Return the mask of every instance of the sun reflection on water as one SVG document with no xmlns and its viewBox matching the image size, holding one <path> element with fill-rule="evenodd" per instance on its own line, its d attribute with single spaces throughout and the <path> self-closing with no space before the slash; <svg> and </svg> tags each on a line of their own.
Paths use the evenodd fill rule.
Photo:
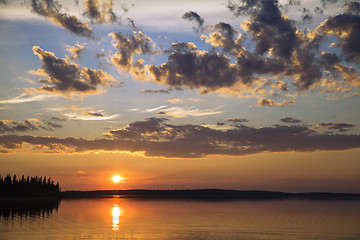
<svg viewBox="0 0 360 240">
<path fill-rule="evenodd" d="M 112 230 L 114 231 L 118 231 L 119 229 L 119 222 L 120 224 L 119 218 L 121 214 L 121 212 L 119 206 L 116 204 L 114 204 L 112 210 L 112 228 L 113 226 Z"/>
</svg>

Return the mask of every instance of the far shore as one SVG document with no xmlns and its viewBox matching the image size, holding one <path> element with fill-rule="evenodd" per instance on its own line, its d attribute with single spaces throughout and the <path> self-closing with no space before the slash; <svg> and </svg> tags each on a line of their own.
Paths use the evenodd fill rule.
<svg viewBox="0 0 360 240">
<path fill-rule="evenodd" d="M 220 189 L 200 189 L 178 190 L 156 190 L 134 189 L 129 190 L 107 190 L 85 191 L 64 191 L 58 196 L 42 196 L 0 197 L 0 200 L 31 200 L 35 201 L 39 200 L 69 199 L 92 198 L 125 198 L 148 199 L 175 199 L 213 200 L 265 200 L 288 199 L 320 200 L 360 200 L 360 194 L 346 193 L 313 192 L 305 193 L 291 193 L 285 192 L 265 191 L 249 190 L 245 191 Z"/>
<path fill-rule="evenodd" d="M 126 198 L 149 199 L 174 199 L 215 200 L 265 200 L 288 199 L 320 200 L 360 200 L 360 194 L 344 193 L 308 192 L 310 193 L 292 193 L 272 191 L 264 191 L 250 190 L 244 191 L 236 190 L 214 189 L 200 189 L 178 190 L 156 190 L 134 189 L 129 190 L 107 190 L 85 191 L 62 191 L 60 196 L 44 196 L 38 197 L 34 196 L 28 197 L 1 197 L 0 200 L 15 200 L 17 199 L 33 201 L 39 200 L 68 199 L 93 198 Z"/>
</svg>

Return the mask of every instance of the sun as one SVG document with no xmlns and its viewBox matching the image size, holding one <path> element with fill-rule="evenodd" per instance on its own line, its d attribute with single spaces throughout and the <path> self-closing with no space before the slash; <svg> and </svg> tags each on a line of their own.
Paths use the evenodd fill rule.
<svg viewBox="0 0 360 240">
<path fill-rule="evenodd" d="M 112 179 L 114 183 L 115 181 L 116 183 L 121 181 L 123 179 L 118 175 L 114 175 Z"/>
</svg>

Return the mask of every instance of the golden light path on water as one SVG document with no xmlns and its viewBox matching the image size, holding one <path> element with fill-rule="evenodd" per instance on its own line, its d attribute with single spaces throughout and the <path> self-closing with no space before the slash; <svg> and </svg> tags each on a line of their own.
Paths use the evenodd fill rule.
<svg viewBox="0 0 360 240">
<path fill-rule="evenodd" d="M 112 210 L 112 228 L 114 231 L 118 231 L 119 229 L 119 225 L 120 221 L 119 220 L 121 213 L 121 211 L 118 205 L 116 204 L 114 204 Z"/>
</svg>

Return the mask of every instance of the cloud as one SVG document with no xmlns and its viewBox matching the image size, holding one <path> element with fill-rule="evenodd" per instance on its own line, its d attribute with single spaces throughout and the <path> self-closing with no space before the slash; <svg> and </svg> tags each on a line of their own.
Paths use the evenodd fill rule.
<svg viewBox="0 0 360 240">
<path fill-rule="evenodd" d="M 190 21 L 195 21 L 198 25 L 197 27 L 193 27 L 193 29 L 197 32 L 199 32 L 201 29 L 204 23 L 205 22 L 203 18 L 199 16 L 196 12 L 190 11 L 185 12 L 182 16 L 182 18 Z"/>
<path fill-rule="evenodd" d="M 289 123 L 300 123 L 301 121 L 301 120 L 290 117 L 284 117 L 280 119 L 282 122 Z"/>
<path fill-rule="evenodd" d="M 77 43 L 73 46 L 71 46 L 67 45 L 66 50 L 71 54 L 65 57 L 69 61 L 74 61 L 75 59 L 79 59 L 81 55 L 84 51 L 86 43 L 82 44 Z"/>
<path fill-rule="evenodd" d="M 294 96 L 292 99 L 288 100 L 284 100 L 281 102 L 277 102 L 273 100 L 265 98 L 260 98 L 259 101 L 255 102 L 255 105 L 262 106 L 279 106 L 281 107 L 288 106 L 296 103 L 295 98 Z"/>
<path fill-rule="evenodd" d="M 33 73 L 44 76 L 46 77 L 39 81 L 44 84 L 38 91 L 59 94 L 63 94 L 67 95 L 72 94 L 95 94 L 99 92 L 98 86 L 113 86 L 113 83 L 117 81 L 111 76 L 105 72 L 84 67 L 80 68 L 78 65 L 69 62 L 65 59 L 56 57 L 52 52 L 43 51 L 39 46 L 34 46 L 33 49 L 34 54 L 38 56 L 42 63 L 42 67 Z"/>
<path fill-rule="evenodd" d="M 75 120 L 94 121 L 111 120 L 116 118 L 120 115 L 119 114 L 115 114 L 111 115 L 105 114 L 104 110 L 98 110 L 89 107 L 81 108 L 77 106 L 63 106 L 65 107 L 49 108 L 46 110 L 57 112 L 58 112 L 65 117 L 58 120 Z"/>
<path fill-rule="evenodd" d="M 42 122 L 37 119 L 28 119 L 23 121 L 5 120 L 0 120 L 0 133 L 19 132 L 34 131 L 39 130 L 39 128 L 47 130 L 55 130 L 52 128 L 59 128 L 63 126 L 60 124 L 53 123 L 48 121 L 42 121 Z"/>
<path fill-rule="evenodd" d="M 32 12 L 44 17 L 48 18 L 55 24 L 60 26 L 65 29 L 66 29 L 75 34 L 86 37 L 91 38 L 95 38 L 92 30 L 87 23 L 82 22 L 75 16 L 69 16 L 68 14 L 60 12 L 61 8 L 61 4 L 55 0 L 31 0 L 31 4 Z"/>
<path fill-rule="evenodd" d="M 108 34 L 113 38 L 113 46 L 119 50 L 113 55 L 112 59 L 112 63 L 119 68 L 124 71 L 129 72 L 139 80 L 143 80 L 145 75 L 144 64 L 144 60 L 139 59 L 133 64 L 133 55 L 141 54 L 146 55 L 152 53 L 156 53 L 154 49 L 155 46 L 151 38 L 147 36 L 140 31 L 134 31 L 132 36 L 131 34 L 124 35 L 121 33 L 112 33 Z"/>
<path fill-rule="evenodd" d="M 166 118 L 150 118 L 143 121 L 133 122 L 124 128 L 110 131 L 106 133 L 106 138 L 90 140 L 70 137 L 66 138 L 8 135 L 0 135 L 0 144 L 2 151 L 27 147 L 32 146 L 37 149 L 43 149 L 43 151 L 64 152 L 112 151 L 125 151 L 135 153 L 142 153 L 146 156 L 153 157 L 168 157 L 197 158 L 209 155 L 217 155 L 240 156 L 265 152 L 300 152 L 323 151 L 345 150 L 360 147 L 360 135 L 352 134 L 348 135 L 342 134 L 322 134 L 305 126 L 281 126 L 277 125 L 270 127 L 263 127 L 257 128 L 241 125 L 224 131 L 198 125 L 176 125 L 168 124 Z"/>
<path fill-rule="evenodd" d="M 85 0 L 84 3 L 85 11 L 83 15 L 89 18 L 93 21 L 97 23 L 109 22 L 110 23 L 117 23 L 120 19 L 115 13 L 113 9 L 114 5 L 113 1 L 111 0 L 104 0 L 101 5 L 100 0 Z M 102 11 L 99 9 L 102 8 Z"/>
<path fill-rule="evenodd" d="M 203 109 L 197 109 L 193 107 L 173 107 L 165 108 L 167 107 L 163 107 L 156 110 L 160 110 L 161 108 L 161 112 L 158 112 L 158 114 L 164 114 L 175 117 L 181 118 L 189 116 L 200 117 L 200 116 L 217 115 L 222 113 L 222 111 L 218 110 L 220 108 L 201 110 Z"/>
<path fill-rule="evenodd" d="M 163 109 L 167 107 L 167 105 L 164 105 L 157 107 L 144 110 L 143 112 L 153 112 L 157 111 L 161 109 Z"/>
<path fill-rule="evenodd" d="M 93 121 L 98 121 L 111 120 L 116 118 L 120 115 L 118 114 L 117 114 L 106 116 L 97 115 L 96 113 L 90 114 L 88 112 L 86 113 L 81 114 L 73 113 L 64 113 L 64 115 L 67 119 L 72 120 L 76 120 Z"/>
<path fill-rule="evenodd" d="M 202 36 L 201 34 L 201 39 L 205 39 L 206 42 L 211 44 L 213 47 L 217 47 L 221 46 L 225 52 L 234 52 L 239 51 L 239 50 L 242 46 L 242 42 L 241 35 L 238 31 L 234 30 L 232 26 L 228 23 L 220 22 L 209 28 L 214 31 L 216 32 L 211 33 L 207 36 L 203 34 Z M 238 36 L 236 41 L 235 42 L 234 38 L 236 34 Z"/>
<path fill-rule="evenodd" d="M 52 95 L 48 94 L 44 94 L 28 93 L 24 93 L 19 96 L 4 100 L 0 100 L 0 104 L 14 104 L 25 103 L 30 102 L 41 101 L 49 99 L 57 98 L 57 96 Z"/>
<path fill-rule="evenodd" d="M 250 14 L 250 21 L 244 21 L 243 27 L 254 36 L 255 46 L 255 52 L 258 54 L 264 54 L 271 49 L 271 53 L 275 56 L 289 58 L 297 45 L 298 41 L 296 31 L 296 27 L 293 21 L 283 16 L 279 8 L 278 2 L 275 0 L 254 0 L 243 1 L 244 5 L 237 6 L 236 8 L 228 8 L 237 14 Z"/>
<path fill-rule="evenodd" d="M 280 106 L 287 106 L 295 103 L 295 99 L 287 100 L 277 103 L 269 99 L 270 94 L 277 94 L 268 91 L 268 87 L 283 91 L 290 91 L 294 89 L 301 91 L 312 90 L 320 86 L 325 76 L 333 78 L 340 82 L 339 75 L 346 72 L 345 68 L 350 69 L 352 67 L 340 64 L 344 61 L 357 61 L 357 52 L 348 51 L 346 47 L 356 48 L 357 41 L 353 41 L 357 35 L 354 25 L 350 20 L 357 17 L 357 4 L 347 3 L 344 15 L 348 17 L 342 21 L 352 30 L 341 35 L 336 29 L 332 32 L 333 27 L 328 25 L 336 17 L 331 17 L 314 31 L 303 31 L 297 28 L 297 23 L 281 12 L 284 7 L 277 0 L 243 0 L 236 3 L 229 1 L 226 7 L 237 16 L 244 15 L 250 15 L 250 19 L 241 25 L 245 33 L 241 34 L 228 23 L 220 22 L 207 28 L 210 33 L 201 35 L 200 38 L 212 46 L 212 50 L 201 50 L 192 42 L 173 42 L 169 48 L 161 50 L 156 50 L 153 40 L 140 31 L 134 31 L 133 34 L 111 33 L 110 35 L 113 39 L 113 46 L 118 50 L 112 57 L 112 63 L 124 72 L 129 73 L 136 79 L 140 81 L 152 81 L 156 83 L 165 85 L 170 88 L 181 88 L 198 89 L 201 94 L 213 92 L 220 92 L 241 95 L 246 92 L 251 96 L 263 97 L 269 101 L 259 101 L 257 105 Z M 334 49 L 328 52 L 322 52 L 320 46 L 331 35 L 340 35 L 341 53 Z M 167 60 L 158 65 L 146 63 L 142 56 L 159 53 L 167 56 Z M 189 11 L 182 16 L 186 19 L 197 21 L 202 27 L 203 23 L 195 12 Z M 261 89 L 257 87 L 264 79 L 268 79 Z M 299 1 L 290 1 L 288 5 L 298 5 Z M 310 14 L 310 10 L 303 8 L 304 14 Z M 350 81 L 352 86 L 356 85 L 354 81 Z M 344 66 L 340 74 L 340 67 L 335 66 Z M 146 93 L 154 92 L 145 90 Z M 253 44 L 247 48 L 247 44 Z M 353 67 L 352 71 L 357 71 Z"/>
<path fill-rule="evenodd" d="M 165 84 L 171 87 L 181 87 L 185 86 L 189 88 L 201 88 L 203 92 L 214 91 L 222 87 L 231 87 L 238 79 L 236 67 L 231 62 L 229 58 L 222 54 L 218 53 L 200 52 L 193 43 L 173 43 L 170 49 L 171 53 L 168 57 L 168 61 L 159 66 L 152 65 L 148 66 L 148 71 L 153 78 L 158 83 Z"/>
<path fill-rule="evenodd" d="M 169 53 L 168 61 L 158 66 L 141 64 L 142 68 L 150 75 L 155 82 L 173 87 L 186 87 L 192 89 L 199 89 L 201 93 L 230 90 L 235 91 L 248 91 L 255 82 L 259 80 L 261 75 L 276 78 L 290 77 L 295 79 L 294 83 L 298 90 L 305 90 L 320 80 L 322 76 L 321 67 L 318 63 L 316 56 L 318 38 L 311 39 L 296 28 L 295 22 L 282 14 L 276 1 L 254 0 L 256 1 L 242 1 L 243 5 L 229 4 L 228 8 L 236 14 L 250 14 L 250 21 L 245 21 L 242 25 L 247 35 L 251 35 L 256 47 L 251 51 L 244 48 L 242 35 L 229 24 L 221 22 L 209 28 L 213 32 L 208 35 L 201 35 L 201 38 L 215 48 L 211 51 L 200 51 L 194 43 L 174 42 L 165 53 Z M 280 90 L 288 91 L 288 82 L 278 81 L 283 83 Z M 290 104 L 286 102 L 282 105 Z"/>
<path fill-rule="evenodd" d="M 171 93 L 172 89 L 165 89 L 153 90 L 147 89 L 149 90 L 142 90 L 141 93 L 164 93 L 166 94 Z"/>
<path fill-rule="evenodd" d="M 351 61 L 360 64 L 360 45 L 359 41 L 360 35 L 360 3 L 355 2 L 351 2 L 345 4 L 345 10 L 344 14 L 337 15 L 329 18 L 318 27 L 317 30 L 322 33 L 329 35 L 334 35 L 338 37 L 339 41 L 338 45 L 341 47 L 343 55 L 347 61 Z"/>
<path fill-rule="evenodd" d="M 248 119 L 242 118 L 232 118 L 228 119 L 228 121 L 236 123 L 239 123 L 248 122 Z"/>
<path fill-rule="evenodd" d="M 256 105 L 263 106 L 276 106 L 276 102 L 270 99 L 262 98 L 257 102 L 255 102 Z"/>
<path fill-rule="evenodd" d="M 357 125 L 345 123 L 337 123 L 327 122 L 325 123 L 320 123 L 315 126 L 322 128 L 326 128 L 330 130 L 337 130 L 341 132 L 343 132 L 347 131 L 351 128 L 355 127 Z"/>
</svg>

